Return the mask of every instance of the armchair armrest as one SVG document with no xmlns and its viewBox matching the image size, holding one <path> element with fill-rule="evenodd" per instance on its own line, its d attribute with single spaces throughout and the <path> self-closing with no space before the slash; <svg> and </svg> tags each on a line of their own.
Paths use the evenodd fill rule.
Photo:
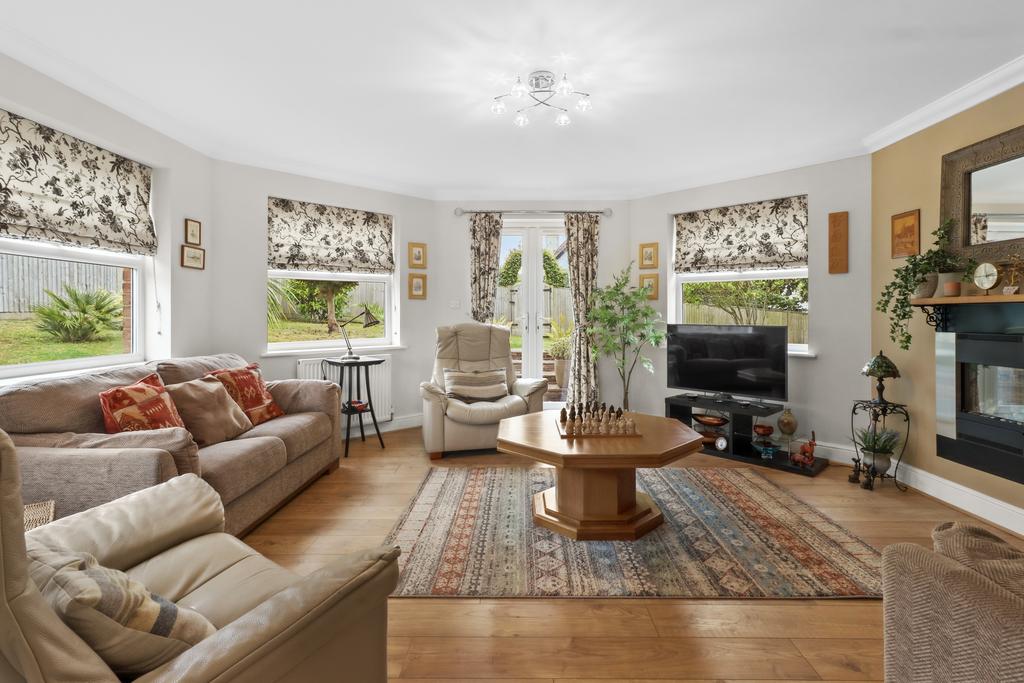
<svg viewBox="0 0 1024 683">
<path fill-rule="evenodd" d="M 342 439 L 340 415 L 341 407 L 341 396 L 339 386 L 333 382 L 325 380 L 309 380 L 287 379 L 268 382 L 267 386 L 276 403 L 287 413 L 310 412 L 321 412 L 327 415 L 332 425 L 333 453 L 340 453 Z"/>
<path fill-rule="evenodd" d="M 520 378 L 515 380 L 511 389 L 512 393 L 525 399 L 528 406 L 528 412 L 539 412 L 543 407 L 543 398 L 548 386 L 548 380 L 544 379 L 534 379 Z"/>
<path fill-rule="evenodd" d="M 169 480 L 177 475 L 177 469 L 171 455 L 166 450 L 150 448 L 74 448 L 16 447 L 22 478 L 22 497 L 27 502 L 55 500 L 55 517 L 65 517 Z"/>
<path fill-rule="evenodd" d="M 423 399 L 438 402 L 443 408 L 446 404 L 447 394 L 443 388 L 429 381 L 420 383 L 420 394 Z"/>
<path fill-rule="evenodd" d="M 169 548 L 195 537 L 224 530 L 224 512 L 220 497 L 212 487 L 194 474 L 184 475 L 39 527 L 27 533 L 37 541 L 92 554 L 100 564 L 114 569 L 125 570 Z"/>
<path fill-rule="evenodd" d="M 383 548 L 356 554 L 340 559 L 275 595 L 163 666 L 135 680 L 139 683 L 167 683 L 185 680 L 207 681 L 308 680 L 366 681 L 386 679 L 386 598 L 397 584 L 399 548 Z"/>
</svg>

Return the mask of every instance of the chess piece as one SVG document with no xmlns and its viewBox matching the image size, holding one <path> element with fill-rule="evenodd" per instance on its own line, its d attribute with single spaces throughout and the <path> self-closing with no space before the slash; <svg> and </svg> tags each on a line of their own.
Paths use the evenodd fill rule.
<svg viewBox="0 0 1024 683">
<path fill-rule="evenodd" d="M 635 434 L 636 428 L 635 422 L 631 419 L 627 419 L 626 424 L 627 434 Z"/>
<path fill-rule="evenodd" d="M 600 405 L 600 412 L 604 413 L 605 411 L 606 413 L 607 407 L 606 405 L 603 401 Z"/>
<path fill-rule="evenodd" d="M 575 423 L 571 421 L 565 422 L 565 433 L 568 438 L 573 438 L 575 434 Z"/>
<path fill-rule="evenodd" d="M 560 424 L 565 425 L 567 421 L 567 412 L 565 408 L 563 407 L 560 412 L 559 418 Z"/>
<path fill-rule="evenodd" d="M 574 422 L 574 433 L 577 435 L 583 435 L 583 421 L 581 417 L 577 416 Z"/>
<path fill-rule="evenodd" d="M 616 414 L 618 418 L 621 418 L 623 414 L 623 411 L 621 407 L 617 409 Z"/>
<path fill-rule="evenodd" d="M 577 417 L 576 408 L 575 403 L 570 405 L 570 410 L 568 416 L 569 420 L 575 422 Z"/>
</svg>

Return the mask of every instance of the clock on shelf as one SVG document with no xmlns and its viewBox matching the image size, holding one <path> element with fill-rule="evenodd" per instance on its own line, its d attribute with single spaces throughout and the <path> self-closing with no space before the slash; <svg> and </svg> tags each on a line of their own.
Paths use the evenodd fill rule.
<svg viewBox="0 0 1024 683">
<path fill-rule="evenodd" d="M 973 279 L 975 285 L 980 289 L 987 292 L 996 286 L 1000 278 L 1000 274 L 998 268 L 991 263 L 986 262 L 978 265 L 974 272 Z"/>
<path fill-rule="evenodd" d="M 715 440 L 714 445 L 718 451 L 726 451 L 728 447 L 728 439 L 724 436 L 718 436 Z"/>
</svg>

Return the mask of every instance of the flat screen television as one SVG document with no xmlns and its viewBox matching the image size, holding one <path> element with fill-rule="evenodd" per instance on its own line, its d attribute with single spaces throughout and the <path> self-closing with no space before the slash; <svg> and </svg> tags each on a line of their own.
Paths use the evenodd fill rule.
<svg viewBox="0 0 1024 683">
<path fill-rule="evenodd" d="M 703 391 L 778 401 L 788 401 L 788 330 L 786 326 L 705 325 L 696 324 L 677 324 L 667 326 L 667 381 L 670 388 Z"/>
</svg>

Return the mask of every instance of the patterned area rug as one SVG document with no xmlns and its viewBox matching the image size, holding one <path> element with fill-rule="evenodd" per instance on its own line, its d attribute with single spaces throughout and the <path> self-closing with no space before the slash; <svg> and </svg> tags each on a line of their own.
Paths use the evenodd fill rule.
<svg viewBox="0 0 1024 683">
<path fill-rule="evenodd" d="M 638 486 L 654 498 L 666 518 L 662 525 L 636 542 L 574 541 L 533 525 L 530 496 L 553 485 L 552 468 L 433 468 L 388 539 L 401 547 L 401 578 L 394 596 L 530 597 L 586 597 L 797 598 L 880 597 L 880 553 L 816 510 L 749 469 L 638 469 Z"/>
</svg>

